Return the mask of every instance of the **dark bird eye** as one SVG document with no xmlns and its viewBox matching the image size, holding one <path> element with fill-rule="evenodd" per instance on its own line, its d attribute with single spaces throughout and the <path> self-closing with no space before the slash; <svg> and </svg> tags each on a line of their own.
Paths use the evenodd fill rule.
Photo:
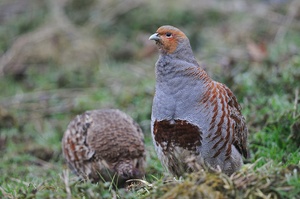
<svg viewBox="0 0 300 199">
<path fill-rule="evenodd" d="M 172 33 L 168 32 L 166 34 L 167 37 L 171 37 L 172 35 Z"/>
</svg>

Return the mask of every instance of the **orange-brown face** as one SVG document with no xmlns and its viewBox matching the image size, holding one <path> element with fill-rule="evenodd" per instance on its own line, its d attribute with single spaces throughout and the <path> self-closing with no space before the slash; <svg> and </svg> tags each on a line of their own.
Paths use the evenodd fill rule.
<svg viewBox="0 0 300 199">
<path fill-rule="evenodd" d="M 162 52 L 167 54 L 171 54 L 177 49 L 178 43 L 185 39 L 187 39 L 186 35 L 183 32 L 176 28 L 172 26 L 161 26 L 154 34 L 150 36 L 149 40 L 155 40 L 158 47 Z"/>
</svg>

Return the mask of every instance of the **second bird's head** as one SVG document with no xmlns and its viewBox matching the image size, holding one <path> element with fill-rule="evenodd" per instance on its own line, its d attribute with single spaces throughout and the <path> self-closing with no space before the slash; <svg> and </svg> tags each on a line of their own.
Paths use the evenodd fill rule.
<svg viewBox="0 0 300 199">
<path fill-rule="evenodd" d="M 190 45 L 189 40 L 183 32 L 177 28 L 169 25 L 165 25 L 158 28 L 156 32 L 149 37 L 149 40 L 155 40 L 158 47 L 158 48 L 162 54 L 172 54 L 176 52 L 182 48 L 190 48 Z"/>
</svg>

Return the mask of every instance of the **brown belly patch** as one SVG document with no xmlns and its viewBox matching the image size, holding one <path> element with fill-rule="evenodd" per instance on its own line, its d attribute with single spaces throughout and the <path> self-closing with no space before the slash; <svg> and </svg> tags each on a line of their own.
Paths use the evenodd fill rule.
<svg viewBox="0 0 300 199">
<path fill-rule="evenodd" d="M 161 146 L 164 152 L 167 151 L 172 151 L 175 146 L 176 146 L 192 151 L 196 151 L 197 147 L 201 146 L 202 134 L 201 130 L 196 126 L 191 124 L 188 122 L 184 120 L 175 120 L 171 122 L 167 120 L 163 120 L 161 121 L 155 121 L 154 124 L 154 131 L 153 131 L 156 144 Z"/>
</svg>

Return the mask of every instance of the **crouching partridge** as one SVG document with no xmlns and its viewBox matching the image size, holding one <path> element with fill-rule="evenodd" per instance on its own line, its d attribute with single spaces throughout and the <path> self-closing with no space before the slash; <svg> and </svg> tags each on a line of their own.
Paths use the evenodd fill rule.
<svg viewBox="0 0 300 199">
<path fill-rule="evenodd" d="M 154 34 L 150 36 L 149 40 L 154 40 L 159 50 L 159 57 L 156 63 L 156 86 L 152 109 L 151 128 L 154 145 L 159 158 L 168 171 L 176 176 L 181 176 L 184 172 L 188 172 L 196 170 L 187 162 L 191 159 L 195 160 L 198 166 L 204 164 L 216 169 L 220 169 L 225 173 L 229 175 L 238 170 L 243 163 L 242 158 L 248 156 L 247 141 L 247 129 L 244 118 L 241 113 L 241 109 L 232 91 L 223 84 L 213 81 L 199 65 L 194 57 L 189 40 L 183 32 L 176 28 L 171 26 L 161 26 Z"/>
<path fill-rule="evenodd" d="M 76 116 L 75 119 L 70 122 L 62 140 L 63 155 L 70 168 L 79 176 L 84 179 L 89 179 L 93 182 L 98 182 L 99 180 L 108 181 L 113 181 L 117 186 L 121 187 L 125 185 L 125 181 L 129 179 L 142 178 L 145 173 L 144 169 L 145 163 L 145 156 L 144 137 L 141 129 L 137 123 L 128 115 L 116 109 L 108 109 L 106 110 L 98 110 L 88 111 L 81 115 Z"/>
</svg>

